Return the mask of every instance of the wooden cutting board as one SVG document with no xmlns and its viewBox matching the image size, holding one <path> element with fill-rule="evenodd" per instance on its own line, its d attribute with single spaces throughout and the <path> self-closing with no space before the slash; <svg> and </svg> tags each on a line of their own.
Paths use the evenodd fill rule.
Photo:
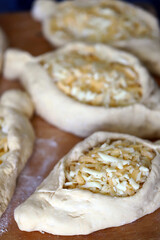
<svg viewBox="0 0 160 240">
<path fill-rule="evenodd" d="M 68 239 L 73 240 L 89 240 L 93 239 L 102 240 L 151 240 L 149 239 L 156 240 L 160 239 L 160 209 L 151 214 L 144 217 L 131 224 L 125 225 L 121 227 L 107 229 L 85 236 L 75 236 L 71 237 L 61 236 L 56 236 L 44 233 L 34 232 L 29 233 L 20 231 L 14 221 L 13 214 L 14 209 L 34 192 L 36 188 L 48 174 L 59 159 L 71 149 L 75 144 L 81 140 L 80 138 L 60 130 L 50 125 L 40 118 L 35 115 L 32 120 L 33 125 L 36 133 L 37 138 L 35 144 L 34 151 L 26 166 L 19 177 L 15 193 L 6 211 L 0 220 L 0 240 L 50 240 L 48 239 L 57 240 L 63 240 Z M 15 13 L 13 14 L 8 14 L 0 15 L 0 24 L 8 36 L 10 43 L 10 47 L 19 48 L 28 51 L 35 56 L 53 49 L 42 36 L 40 24 L 32 19 L 29 13 Z M 1 76 L 0 79 L 0 94 L 7 89 L 16 88 L 22 88 L 18 82 L 9 82 Z"/>
</svg>

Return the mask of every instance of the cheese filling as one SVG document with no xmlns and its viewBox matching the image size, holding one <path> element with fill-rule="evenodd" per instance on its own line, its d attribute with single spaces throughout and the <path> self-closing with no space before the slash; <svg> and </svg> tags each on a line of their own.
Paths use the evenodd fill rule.
<svg viewBox="0 0 160 240">
<path fill-rule="evenodd" d="M 66 163 L 65 168 L 65 179 L 64 188 L 71 189 L 77 188 L 90 191 L 95 193 L 99 193 L 119 197 L 126 197 L 134 195 L 142 186 L 145 181 L 149 175 L 151 168 L 151 162 L 156 155 L 155 151 L 141 143 L 136 142 L 132 142 L 124 139 L 116 140 L 107 139 L 104 143 L 97 146 L 84 153 L 76 160 Z"/>
<path fill-rule="evenodd" d="M 4 121 L 1 117 L 0 119 L 0 164 L 2 164 L 6 157 L 9 150 L 8 145 L 7 135 L 3 130 L 3 126 L 2 128 L 3 124 L 3 120 Z"/>
<path fill-rule="evenodd" d="M 135 70 L 133 66 L 129 65 L 126 59 L 121 58 L 111 62 L 111 61 L 102 59 L 96 55 L 94 47 L 87 46 L 84 51 L 78 52 L 77 50 L 73 50 L 69 52 L 60 54 L 55 52 L 54 56 L 51 60 L 45 61 L 43 60 L 39 62 L 46 70 L 49 74 L 59 89 L 69 96 L 80 102 L 87 104 L 96 106 L 113 107 L 117 107 L 130 105 L 136 103 L 140 101 L 142 96 L 142 87 L 139 81 L 139 75 Z"/>
<path fill-rule="evenodd" d="M 50 29 L 56 38 L 62 37 L 71 40 L 85 40 L 85 42 L 91 42 L 112 43 L 115 41 L 125 40 L 131 38 L 144 38 L 149 37 L 151 38 L 153 34 L 151 28 L 141 17 L 136 14 L 135 10 L 131 8 L 121 9 L 117 6 L 116 6 L 111 2 L 108 3 L 104 1 L 100 3 L 95 6 L 75 6 L 72 2 L 60 4 L 57 10 L 56 16 L 52 17 L 50 21 Z"/>
</svg>

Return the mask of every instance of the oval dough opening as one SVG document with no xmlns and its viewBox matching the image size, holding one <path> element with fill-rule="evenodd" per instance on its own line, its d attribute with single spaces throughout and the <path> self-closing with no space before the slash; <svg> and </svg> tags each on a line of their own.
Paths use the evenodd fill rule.
<svg viewBox="0 0 160 240">
<path fill-rule="evenodd" d="M 133 142 L 129 140 L 123 139 L 107 139 L 104 143 L 100 143 L 100 144 L 85 152 L 77 159 L 70 162 L 66 160 L 65 169 L 65 182 L 63 187 L 66 189 L 74 189 L 76 188 L 86 190 L 93 192 L 112 196 L 113 197 L 128 197 L 134 195 L 143 185 L 149 175 L 151 168 L 151 161 L 155 158 L 156 154 L 154 150 L 143 144 L 139 142 Z"/>
<path fill-rule="evenodd" d="M 143 93 L 141 84 L 139 79 L 139 75 L 131 64 L 127 60 L 122 58 L 118 61 L 118 55 L 116 60 L 103 59 L 98 56 L 94 47 L 88 46 L 82 51 L 74 50 L 74 49 L 67 52 L 55 52 L 54 56 L 49 60 L 41 60 L 39 63 L 45 68 L 49 75 L 53 80 L 57 87 L 64 93 L 75 100 L 85 104 L 96 106 L 111 107 L 121 107 L 131 105 L 141 101 Z"/>
<path fill-rule="evenodd" d="M 0 117 L 0 166 L 6 158 L 8 154 L 9 150 L 8 143 L 7 134 L 3 129 L 3 125 L 4 119 Z"/>
<path fill-rule="evenodd" d="M 152 38 L 154 34 L 153 34 L 150 26 L 141 17 L 137 15 L 134 9 L 130 8 L 123 9 L 117 5 L 115 7 L 115 3 L 102 1 L 98 4 L 94 5 L 85 6 L 79 6 L 75 4 L 71 3 L 62 4 L 58 7 L 55 18 L 54 15 L 50 20 L 50 30 L 52 34 L 57 37 L 61 37 L 66 38 L 84 40 L 87 42 L 92 42 L 111 43 L 115 41 L 121 41 L 132 38 Z"/>
</svg>

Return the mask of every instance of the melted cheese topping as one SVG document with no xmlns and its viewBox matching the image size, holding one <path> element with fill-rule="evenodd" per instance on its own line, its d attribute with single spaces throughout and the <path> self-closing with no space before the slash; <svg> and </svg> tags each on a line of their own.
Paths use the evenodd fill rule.
<svg viewBox="0 0 160 240">
<path fill-rule="evenodd" d="M 111 2 L 104 2 L 106 1 L 100 3 L 95 6 L 76 6 L 71 2 L 60 4 L 57 10 L 56 16 L 52 17 L 50 21 L 50 28 L 52 33 L 57 37 L 62 37 L 69 40 L 77 40 L 75 39 L 83 40 L 86 42 L 91 42 L 112 43 L 113 41 L 129 39 L 130 38 L 139 38 L 152 37 L 153 33 L 150 27 L 141 17 L 137 15 L 134 9 L 127 7 L 123 10 L 116 6 Z"/>
<path fill-rule="evenodd" d="M 100 59 L 95 53 L 94 47 L 90 47 L 86 47 L 84 52 L 80 52 L 73 50 L 67 53 L 55 53 L 52 60 L 46 62 L 43 59 L 40 63 L 47 71 L 59 89 L 63 91 L 67 95 L 83 103 L 96 106 L 115 107 L 130 105 L 140 101 L 142 96 L 142 88 L 139 81 L 139 77 L 133 66 L 130 66 L 126 60 L 121 58 L 122 59 L 112 62 L 106 60 Z"/>
<path fill-rule="evenodd" d="M 2 164 L 6 157 L 9 150 L 8 147 L 7 134 L 4 132 L 2 127 L 3 123 L 4 120 L 1 118 L 0 119 L 0 164 Z"/>
<path fill-rule="evenodd" d="M 140 189 L 147 178 L 151 169 L 151 162 L 156 154 L 153 150 L 146 146 L 140 143 L 136 142 L 132 142 L 128 140 L 111 140 L 107 139 L 105 143 L 100 144 L 87 152 L 83 153 L 78 159 L 66 164 L 65 169 L 65 179 L 64 188 L 71 189 L 77 188 L 91 191 L 95 193 L 107 194 L 112 196 L 123 197 L 132 196 Z"/>
</svg>

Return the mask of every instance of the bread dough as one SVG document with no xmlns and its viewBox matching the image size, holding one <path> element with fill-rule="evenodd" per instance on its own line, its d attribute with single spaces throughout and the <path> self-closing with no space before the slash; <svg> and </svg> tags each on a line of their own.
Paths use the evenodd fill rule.
<svg viewBox="0 0 160 240">
<path fill-rule="evenodd" d="M 27 94 L 19 90 L 8 90 L 1 96 L 0 101 L 0 217 L 7 207 L 11 199 L 15 189 L 16 185 L 16 180 L 20 172 L 23 168 L 26 162 L 31 155 L 33 148 L 34 138 L 35 138 L 33 129 L 28 119 L 33 113 L 33 104 Z"/>
<path fill-rule="evenodd" d="M 5 55 L 4 76 L 10 80 L 18 78 L 31 96 L 38 114 L 50 123 L 64 130 L 83 137 L 87 136 L 96 131 L 101 130 L 128 133 L 142 137 L 152 138 L 160 137 L 160 93 L 157 85 L 145 69 L 135 57 L 127 53 L 99 44 L 94 45 L 89 45 L 81 43 L 70 44 L 58 50 L 38 57 L 34 57 L 25 52 L 14 50 L 8 50 Z"/>
<path fill-rule="evenodd" d="M 58 4 L 50 0 L 42 1 L 44 0 L 36 0 L 32 10 L 33 17 L 43 22 L 43 32 L 46 38 L 55 46 L 60 46 L 73 41 L 82 41 L 92 43 L 101 43 L 108 44 L 121 49 L 131 52 L 141 59 L 148 68 L 154 73 L 160 75 L 160 33 L 157 19 L 149 13 L 133 5 L 119 1 L 107 0 L 67 1 Z"/>
<path fill-rule="evenodd" d="M 0 73 L 2 69 L 3 57 L 4 52 L 7 47 L 8 43 L 7 39 L 2 29 L 0 27 Z"/>
<path fill-rule="evenodd" d="M 130 223 L 143 216 L 151 213 L 160 207 L 160 146 L 155 144 L 130 135 L 115 133 L 97 132 L 78 144 L 65 156 L 58 162 L 47 178 L 43 181 L 34 194 L 30 196 L 27 200 L 15 209 L 14 216 L 19 228 L 24 231 L 43 231 L 58 235 L 66 235 L 87 234 L 104 228 L 120 226 L 125 224 Z"/>
<path fill-rule="evenodd" d="M 28 94 L 20 90 L 16 90 L 12 89 L 13 90 L 9 90 L 4 93 L 3 94 L 1 97 L 1 104 L 6 107 L 8 108 L 8 107 L 13 109 L 21 113 L 22 115 L 22 113 L 28 117 L 29 118 L 31 118 L 33 114 L 34 110 L 34 107 L 32 102 L 31 99 Z"/>
</svg>

